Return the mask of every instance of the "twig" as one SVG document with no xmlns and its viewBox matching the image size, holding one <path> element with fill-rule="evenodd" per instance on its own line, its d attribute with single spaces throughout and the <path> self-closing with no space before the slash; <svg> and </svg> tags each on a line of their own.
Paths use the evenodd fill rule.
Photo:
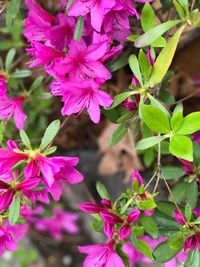
<svg viewBox="0 0 200 267">
<path fill-rule="evenodd" d="M 196 0 L 192 0 L 191 8 L 191 12 L 193 10 Z"/>
<path fill-rule="evenodd" d="M 155 186 L 153 192 L 154 194 L 156 191 L 160 180 L 161 172 L 161 143 L 162 142 L 158 143 L 158 152 L 157 167 L 157 178 Z M 157 135 L 160 137 L 160 134 Z"/>
<path fill-rule="evenodd" d="M 157 169 L 155 172 L 145 187 L 145 191 L 146 190 L 154 179 L 157 174 Z"/>
<path fill-rule="evenodd" d="M 198 93 L 200 93 L 200 88 L 194 92 L 188 96 L 187 96 L 180 100 L 175 103 L 178 104 L 182 102 L 187 100 L 192 97 Z"/>
<path fill-rule="evenodd" d="M 170 195 L 175 205 L 183 220 L 185 220 L 185 219 L 181 211 L 175 198 L 170 188 L 164 175 L 163 176 L 163 172 L 161 175 L 169 192 Z"/>
</svg>

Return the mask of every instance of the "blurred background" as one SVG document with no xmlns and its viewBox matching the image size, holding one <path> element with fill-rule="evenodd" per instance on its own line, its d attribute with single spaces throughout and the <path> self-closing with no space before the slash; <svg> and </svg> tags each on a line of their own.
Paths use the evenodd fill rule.
<svg viewBox="0 0 200 267">
<path fill-rule="evenodd" d="M 20 243 L 19 250 L 13 253 L 6 252 L 0 260 L 0 267 L 80 267 L 84 257 L 77 250 L 77 245 L 99 243 L 103 240 L 103 236 L 90 230 L 92 221 L 89 216 L 82 214 L 77 208 L 77 204 L 83 201 L 99 200 L 95 187 L 96 181 L 100 180 L 108 189 L 113 200 L 126 188 L 130 186 L 130 176 L 133 169 L 139 169 L 146 181 L 150 177 L 154 166 L 155 157 L 154 153 L 136 155 L 132 143 L 132 136 L 126 136 L 119 144 L 112 148 L 108 148 L 107 143 L 117 125 L 108 122 L 103 115 L 100 125 L 94 125 L 90 120 L 86 113 L 76 117 L 72 115 L 53 143 L 58 147 L 58 153 L 62 155 L 81 157 L 78 169 L 85 175 L 85 183 L 64 188 L 65 192 L 61 202 L 52 204 L 36 212 L 47 215 L 48 219 L 42 223 L 35 219 L 31 222 L 27 237 Z M 0 66 L 4 61 L 8 52 L 12 48 L 16 48 L 17 53 L 12 64 L 11 73 L 17 69 L 26 70 L 20 77 L 11 75 L 8 81 L 10 89 L 16 93 L 20 90 L 26 92 L 32 87 L 35 91 L 27 98 L 26 111 L 29 117 L 28 133 L 33 142 L 37 143 L 49 123 L 56 118 L 63 120 L 60 114 L 61 104 L 59 99 L 51 97 L 49 91 L 50 77 L 40 69 L 28 70 L 27 63 L 30 60 L 24 49 L 28 46 L 23 36 L 23 20 L 26 15 L 26 8 L 23 4 L 20 15 L 9 28 L 5 26 L 5 10 L 2 5 L 0 20 Z M 200 59 L 199 55 L 200 43 L 200 30 L 192 30 L 188 28 L 181 41 L 171 68 L 175 72 L 175 76 L 171 81 L 168 89 L 173 96 L 168 102 L 173 106 L 174 99 L 179 100 L 184 98 L 185 113 L 200 110 L 200 92 L 196 94 L 196 90 L 200 90 Z M 113 78 L 104 85 L 106 91 L 113 95 L 120 93 L 127 89 L 131 81 L 131 72 L 127 65 L 113 73 Z M 154 7 L 159 15 L 160 22 L 174 16 L 169 1 L 159 1 L 154 1 Z M 59 7 L 59 1 L 51 0 L 42 0 L 42 5 L 47 9 L 56 11 Z M 122 55 L 126 58 L 134 51 L 133 44 L 127 44 Z M 8 125 L 7 138 L 18 134 L 13 125 Z M 163 164 L 178 164 L 166 154 L 163 158 Z M 165 186 L 161 183 L 159 187 L 161 198 L 167 197 Z M 137 34 L 137 21 L 133 21 L 133 31 Z M 174 180 L 169 184 L 174 185 Z M 139 266 L 145 266 L 142 262 Z"/>
</svg>

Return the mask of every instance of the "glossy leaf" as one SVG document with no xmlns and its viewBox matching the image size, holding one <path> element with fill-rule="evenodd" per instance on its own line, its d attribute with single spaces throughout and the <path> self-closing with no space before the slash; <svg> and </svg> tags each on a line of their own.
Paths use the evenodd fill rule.
<svg viewBox="0 0 200 267">
<path fill-rule="evenodd" d="M 133 73 L 139 81 L 141 85 L 142 83 L 143 85 L 142 78 L 140 68 L 138 60 L 136 56 L 136 54 L 135 56 L 134 54 L 130 56 L 128 62 L 129 60 L 129 64 L 131 69 Z"/>
<path fill-rule="evenodd" d="M 154 87 L 155 85 L 160 83 L 163 79 L 167 72 L 170 66 L 174 56 L 180 37 L 185 27 L 186 26 L 181 26 L 177 31 L 171 38 L 163 49 L 160 53 L 156 60 L 156 61 L 153 67 L 152 73 L 149 81 L 149 85 L 150 87 Z"/>
<path fill-rule="evenodd" d="M 117 144 L 128 132 L 128 128 L 124 126 L 126 125 L 122 124 L 114 131 L 114 132 L 109 140 L 108 145 L 110 147 L 111 147 Z"/>
<path fill-rule="evenodd" d="M 110 196 L 106 188 L 102 183 L 98 181 L 96 184 L 96 187 L 97 191 L 103 200 L 104 199 L 110 199 Z"/>
<path fill-rule="evenodd" d="M 175 156 L 189 161 L 193 161 L 193 147 L 192 142 L 189 137 L 184 136 L 180 136 L 176 135 L 177 136 L 173 136 L 170 141 L 170 145 L 169 147 L 170 153 L 171 153 Z"/>
<path fill-rule="evenodd" d="M 58 132 L 59 130 L 60 125 L 60 121 L 58 120 L 54 120 L 47 128 L 42 139 L 39 149 L 40 147 L 40 150 L 44 150 L 52 141 Z"/>
<path fill-rule="evenodd" d="M 139 48 L 143 47 L 148 46 L 153 42 L 159 37 L 161 36 L 170 29 L 181 22 L 181 20 L 174 20 L 172 21 L 168 21 L 156 26 L 145 33 L 137 39 L 134 45 L 135 45 L 135 47 Z"/>
<path fill-rule="evenodd" d="M 198 112 L 194 112 L 186 116 L 183 121 L 181 128 L 177 131 L 177 134 L 184 135 L 192 134 L 193 133 L 199 130 L 200 130 L 200 111 Z"/>
<path fill-rule="evenodd" d="M 164 141 L 164 138 L 160 136 L 155 136 L 146 138 L 143 139 L 138 142 L 137 142 L 136 146 L 136 150 L 144 150 L 151 147 L 155 146 L 155 145 L 160 143 L 163 139 Z"/>
</svg>

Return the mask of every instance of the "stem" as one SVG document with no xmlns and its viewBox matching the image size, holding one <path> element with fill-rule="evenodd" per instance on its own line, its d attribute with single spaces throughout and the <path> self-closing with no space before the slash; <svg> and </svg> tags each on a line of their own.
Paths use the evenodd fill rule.
<svg viewBox="0 0 200 267">
<path fill-rule="evenodd" d="M 158 143 L 158 152 L 157 167 L 157 178 L 156 183 L 154 188 L 153 193 L 155 193 L 158 187 L 159 181 L 160 181 L 161 171 L 161 143 L 162 142 Z M 160 134 L 157 135 L 160 137 Z"/>
<path fill-rule="evenodd" d="M 157 172 L 157 169 L 147 184 L 144 189 L 146 190 L 154 179 L 157 174 L 158 170 Z"/>
<path fill-rule="evenodd" d="M 183 220 L 185 220 L 185 219 L 181 211 L 175 198 L 170 188 L 164 175 L 163 176 L 163 172 L 161 175 L 163 179 L 168 190 L 171 197 L 172 198 L 175 205 Z"/>
<path fill-rule="evenodd" d="M 192 0 L 191 8 L 191 12 L 193 10 L 196 0 Z"/>
</svg>

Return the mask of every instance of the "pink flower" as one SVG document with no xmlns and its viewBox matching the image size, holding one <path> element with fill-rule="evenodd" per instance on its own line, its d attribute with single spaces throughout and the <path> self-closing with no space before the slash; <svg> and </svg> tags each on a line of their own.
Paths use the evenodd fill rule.
<svg viewBox="0 0 200 267">
<path fill-rule="evenodd" d="M 200 145 L 200 132 L 195 132 L 197 133 L 193 134 L 193 141 L 194 141 L 198 144 Z"/>
<path fill-rule="evenodd" d="M 56 62 L 47 68 L 48 73 L 50 71 L 51 74 L 54 73 L 53 77 L 59 77 L 62 73 L 63 77 L 68 74 L 70 79 L 75 81 L 86 78 L 100 78 L 106 80 L 111 79 L 111 74 L 99 60 L 103 57 L 107 50 L 107 43 L 105 42 L 96 44 L 92 44 L 87 47 L 87 46 L 84 40 L 78 41 L 72 40 L 69 45 L 68 55 L 63 59 L 55 61 Z"/>
<path fill-rule="evenodd" d="M 56 22 L 56 18 L 47 12 L 39 5 L 37 1 L 33 0 L 26 0 L 26 4 L 29 8 L 28 17 L 25 21 L 25 27 L 24 34 L 25 36 L 30 42 L 35 41 L 46 41 L 46 31 L 51 28 L 51 24 Z"/>
<path fill-rule="evenodd" d="M 73 38 L 73 36 L 75 28 L 75 19 L 71 17 L 68 17 L 64 14 L 60 13 L 57 15 L 58 25 L 52 26 L 48 29 L 47 30 L 46 34 L 46 38 L 50 41 L 51 45 L 57 49 L 62 51 L 65 47 L 66 48 L 69 43 Z"/>
<path fill-rule="evenodd" d="M 0 181 L 0 211 L 1 211 L 8 208 L 12 202 L 16 192 L 19 192 L 23 195 L 17 196 L 20 197 L 26 196 L 31 199 L 29 200 L 34 200 L 30 197 L 33 189 L 37 187 L 40 184 L 41 180 L 41 179 L 37 178 L 27 179 L 20 182 L 16 182 L 12 181 L 9 183 L 10 182 L 5 182 L 1 180 Z"/>
<path fill-rule="evenodd" d="M 19 129 L 23 129 L 24 127 L 24 123 L 27 118 L 27 117 L 24 113 L 22 108 L 22 104 L 24 100 L 24 97 L 20 96 L 15 98 L 8 98 L 6 94 L 7 88 L 6 82 L 3 76 L 0 75 L 0 119 L 6 119 L 10 120 L 13 115 L 14 119 L 14 122 L 17 128 Z"/>
<path fill-rule="evenodd" d="M 62 110 L 62 115 L 69 115 L 82 112 L 84 108 L 86 108 L 92 121 L 97 124 L 100 120 L 100 106 L 107 107 L 109 107 L 113 102 L 113 98 L 109 95 L 103 91 L 102 92 L 99 88 L 99 84 L 91 80 L 85 80 L 80 83 L 70 82 L 66 82 L 61 85 L 63 97 L 62 100 L 64 102 L 64 106 Z"/>
<path fill-rule="evenodd" d="M 132 179 L 131 179 L 133 183 L 135 179 L 136 180 L 138 181 L 138 186 L 141 186 L 143 183 L 143 179 L 138 171 L 136 171 L 136 170 L 132 172 Z"/>
<path fill-rule="evenodd" d="M 11 235 L 10 231 L 6 228 L 2 226 L 0 226 L 0 255 L 2 255 L 5 249 L 10 250 L 8 251 L 13 251 L 17 249 L 17 247 Z"/>
<path fill-rule="evenodd" d="M 106 211 L 101 211 L 100 214 L 101 217 L 105 223 L 114 224 L 121 224 L 125 221 L 117 215 L 116 215 L 113 213 L 109 211 L 104 210 Z"/>
<path fill-rule="evenodd" d="M 137 221 L 140 215 L 140 211 L 136 209 L 135 209 L 131 211 L 127 217 L 125 221 L 125 223 L 120 229 L 120 230 L 119 234 L 121 239 L 123 240 L 129 238 L 131 234 L 131 224 L 136 221 Z"/>
<path fill-rule="evenodd" d="M 71 234 L 77 234 L 79 231 L 78 224 L 77 226 L 77 221 L 80 217 L 75 213 L 71 212 L 67 212 L 59 208 L 55 208 L 54 207 L 52 216 L 47 218 L 42 218 L 34 219 L 34 227 L 39 231 L 43 232 L 47 232 L 57 239 L 62 239 L 63 235 L 62 231 L 64 231 Z"/>
<path fill-rule="evenodd" d="M 186 219 L 185 215 L 181 214 L 180 213 L 178 210 L 174 210 L 174 217 L 175 219 L 179 224 L 184 225 L 186 223 Z"/>
<path fill-rule="evenodd" d="M 88 254 L 83 264 L 83 267 L 90 267 L 94 266 L 103 267 L 125 267 L 125 266 L 122 260 L 119 256 L 114 250 L 113 246 L 114 246 L 113 242 L 111 241 L 110 243 L 101 245 L 97 245 L 81 246 L 78 247 L 80 252 L 83 253 Z"/>
<path fill-rule="evenodd" d="M 49 157 L 49 158 L 44 155 L 38 150 L 28 150 L 22 151 L 18 145 L 14 141 L 10 140 L 7 142 L 8 148 L 0 149 L 0 175 L 10 171 L 17 163 L 22 161 L 26 162 L 26 166 L 24 172 L 26 178 L 32 178 L 37 176 L 41 173 L 45 183 L 50 190 L 54 183 L 61 179 L 69 182 L 74 183 L 79 182 L 83 180 L 83 176 L 73 168 L 78 164 L 79 160 L 77 157 Z"/>
<path fill-rule="evenodd" d="M 65 56 L 59 51 L 53 48 L 45 45 L 35 41 L 33 42 L 32 43 L 32 48 L 29 48 L 25 50 L 28 52 L 29 55 L 36 59 L 33 61 L 28 63 L 30 68 L 37 67 L 41 65 L 45 65 L 50 63 L 57 58 L 61 58 Z"/>
<path fill-rule="evenodd" d="M 105 206 L 90 202 L 84 202 L 79 204 L 79 209 L 84 212 L 87 213 L 92 214 L 99 213 L 104 210 L 105 210 L 109 209 Z"/>
<path fill-rule="evenodd" d="M 99 32 L 101 31 L 101 27 L 104 19 L 104 16 L 112 9 L 115 4 L 115 0 L 108 0 L 110 1 L 104 0 L 74 0 L 68 12 L 68 15 L 71 16 L 79 17 L 80 16 L 84 16 L 89 13 L 90 13 L 91 17 L 91 23 L 94 29 Z"/>
</svg>

